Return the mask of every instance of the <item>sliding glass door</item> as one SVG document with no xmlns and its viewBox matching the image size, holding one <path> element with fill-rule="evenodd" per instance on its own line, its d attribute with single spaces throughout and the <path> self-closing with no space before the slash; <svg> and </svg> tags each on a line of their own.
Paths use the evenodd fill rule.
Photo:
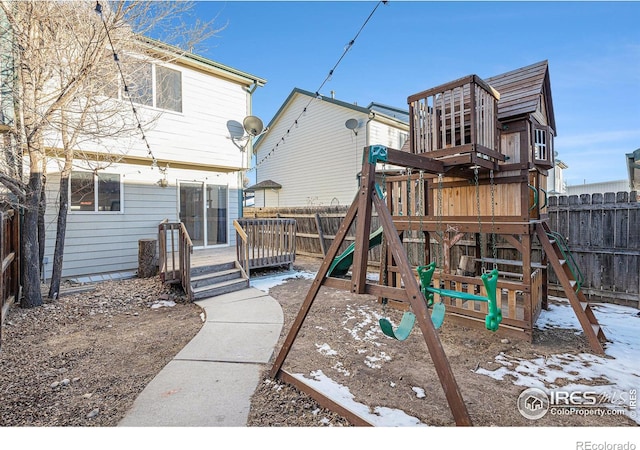
<svg viewBox="0 0 640 450">
<path fill-rule="evenodd" d="M 212 185 L 190 182 L 181 182 L 179 191 L 180 219 L 185 226 L 195 247 L 204 247 L 223 244 L 227 244 L 228 194 L 227 186 Z"/>
</svg>

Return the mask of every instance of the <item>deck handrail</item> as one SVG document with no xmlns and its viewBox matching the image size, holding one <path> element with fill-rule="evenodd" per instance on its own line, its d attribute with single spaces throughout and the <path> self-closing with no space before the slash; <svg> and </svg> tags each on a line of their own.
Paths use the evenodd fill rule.
<svg viewBox="0 0 640 450">
<path fill-rule="evenodd" d="M 233 222 L 234 229 L 236 230 L 236 259 L 244 275 L 250 280 L 249 256 L 249 252 L 248 235 L 236 219 Z"/>
<path fill-rule="evenodd" d="M 296 219 L 275 218 L 265 219 L 240 218 L 234 221 L 234 227 L 236 231 L 236 251 L 238 263 L 249 278 L 251 269 L 284 265 L 292 267 L 295 260 L 296 248 Z"/>
<path fill-rule="evenodd" d="M 158 238 L 159 244 L 159 266 L 161 279 L 166 283 L 180 283 L 189 299 L 193 299 L 193 292 L 191 286 L 191 255 L 193 252 L 193 245 L 185 225 L 181 222 L 170 222 L 166 219 L 159 224 Z"/>
</svg>

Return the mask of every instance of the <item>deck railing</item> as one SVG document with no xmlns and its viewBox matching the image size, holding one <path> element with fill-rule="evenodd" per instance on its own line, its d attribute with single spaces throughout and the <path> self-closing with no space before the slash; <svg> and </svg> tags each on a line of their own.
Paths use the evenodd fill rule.
<svg viewBox="0 0 640 450">
<path fill-rule="evenodd" d="M 497 128 L 497 103 L 500 96 L 498 92 L 476 75 L 472 75 L 416 94 L 408 98 L 410 117 L 410 152 L 416 154 L 429 152 L 430 158 L 448 157 L 458 154 L 476 152 L 491 158 L 503 159 L 499 152 L 499 140 Z"/>
<path fill-rule="evenodd" d="M 20 252 L 19 239 L 20 233 L 19 216 L 16 210 L 11 209 L 9 210 L 0 212 L 0 285 L 0 325 L 3 324 L 9 307 L 18 300 L 20 288 Z M 0 347 L 2 341 L 1 332 L 0 330 Z"/>
<path fill-rule="evenodd" d="M 193 245 L 185 226 L 180 222 L 170 222 L 165 219 L 159 226 L 158 236 L 159 250 L 159 271 L 162 281 L 169 283 L 180 283 L 188 297 L 192 300 L 193 294 L 191 287 L 191 255 L 193 252 Z"/>
<path fill-rule="evenodd" d="M 237 261 L 249 278 L 251 269 L 284 265 L 292 266 L 295 260 L 296 246 L 296 221 L 292 219 L 254 219 L 243 218 L 233 221 L 236 232 Z"/>
</svg>

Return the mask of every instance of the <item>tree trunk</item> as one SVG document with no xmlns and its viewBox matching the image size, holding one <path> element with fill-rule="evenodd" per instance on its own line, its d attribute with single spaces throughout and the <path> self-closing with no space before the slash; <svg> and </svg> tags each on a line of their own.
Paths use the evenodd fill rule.
<svg viewBox="0 0 640 450">
<path fill-rule="evenodd" d="M 63 172 L 60 182 L 60 199 L 57 223 L 57 229 L 55 247 L 53 261 L 52 275 L 50 283 L 50 288 L 47 296 L 52 299 L 57 299 L 59 295 L 61 280 L 66 232 L 67 217 L 69 202 L 69 188 L 70 178 L 69 174 Z"/>
<path fill-rule="evenodd" d="M 157 274 L 156 255 L 156 249 L 157 239 L 141 239 L 137 242 L 139 243 L 138 258 L 138 270 L 137 274 L 139 278 L 147 278 L 155 276 Z"/>
<path fill-rule="evenodd" d="M 38 227 L 39 203 L 42 186 L 42 175 L 39 170 L 30 172 L 29 181 L 26 198 L 22 234 L 23 238 L 22 245 L 22 253 L 24 261 L 23 294 L 21 301 L 21 307 L 28 308 L 41 306 L 43 302 L 41 291 L 40 276 Z"/>
<path fill-rule="evenodd" d="M 43 174 L 42 179 L 42 184 L 39 197 L 38 212 L 38 245 L 39 251 L 38 256 L 39 272 L 42 273 L 45 248 L 45 218 L 44 218 L 46 210 L 46 194 L 45 190 L 46 186 L 46 175 Z M 43 166 L 45 165 L 45 162 L 43 160 Z M 43 171 L 46 169 L 43 167 Z"/>
</svg>

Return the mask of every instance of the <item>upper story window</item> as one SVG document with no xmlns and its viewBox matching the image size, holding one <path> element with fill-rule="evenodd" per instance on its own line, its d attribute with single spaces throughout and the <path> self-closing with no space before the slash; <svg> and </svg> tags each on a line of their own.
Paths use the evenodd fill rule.
<svg viewBox="0 0 640 450">
<path fill-rule="evenodd" d="M 165 67 L 156 65 L 156 86 L 155 93 L 156 107 L 173 111 L 182 112 L 182 96 L 181 73 L 182 72 Z"/>
<path fill-rule="evenodd" d="M 127 93 L 133 102 L 139 104 L 177 112 L 182 112 L 182 83 L 181 72 L 170 68 L 147 62 L 134 60 L 127 62 L 125 69 L 128 73 L 125 77 L 127 80 Z"/>
<path fill-rule="evenodd" d="M 111 173 L 76 172 L 72 172 L 70 181 L 71 199 L 71 203 L 70 207 L 71 211 L 102 212 L 117 212 L 121 211 L 121 184 L 120 175 Z"/>
</svg>

